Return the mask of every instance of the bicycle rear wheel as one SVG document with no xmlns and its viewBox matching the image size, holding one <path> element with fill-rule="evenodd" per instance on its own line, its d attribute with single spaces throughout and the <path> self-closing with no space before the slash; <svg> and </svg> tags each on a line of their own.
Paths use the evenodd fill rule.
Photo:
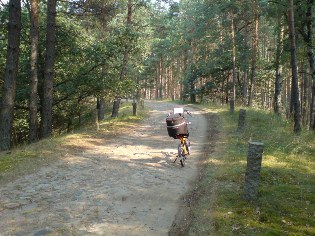
<svg viewBox="0 0 315 236">
<path fill-rule="evenodd" d="M 188 138 L 187 138 L 185 142 L 185 144 L 188 155 L 190 155 L 190 142 Z"/>
<path fill-rule="evenodd" d="M 183 153 L 183 148 L 181 144 L 179 144 L 178 147 L 178 157 L 180 161 L 182 167 L 186 166 L 185 165 L 185 157 Z"/>
</svg>

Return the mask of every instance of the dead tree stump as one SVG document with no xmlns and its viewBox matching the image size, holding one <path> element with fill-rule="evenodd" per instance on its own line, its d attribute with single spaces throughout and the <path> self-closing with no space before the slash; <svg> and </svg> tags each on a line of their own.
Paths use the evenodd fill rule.
<svg viewBox="0 0 315 236">
<path fill-rule="evenodd" d="M 253 200 L 257 199 L 259 185 L 260 179 L 260 175 L 262 159 L 263 150 L 264 144 L 260 142 L 249 142 L 249 146 L 247 160 L 247 167 L 245 177 L 244 194 L 244 198 L 247 200 Z"/>
<path fill-rule="evenodd" d="M 239 114 L 238 125 L 238 129 L 236 130 L 240 131 L 243 131 L 245 126 L 246 114 L 246 110 L 242 109 L 240 109 Z"/>
</svg>

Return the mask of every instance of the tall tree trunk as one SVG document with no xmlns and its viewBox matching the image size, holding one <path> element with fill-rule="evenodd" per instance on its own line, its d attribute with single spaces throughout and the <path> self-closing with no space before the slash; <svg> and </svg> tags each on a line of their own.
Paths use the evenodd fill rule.
<svg viewBox="0 0 315 236">
<path fill-rule="evenodd" d="M 160 65 L 159 63 L 156 67 L 156 71 L 155 86 L 155 99 L 157 100 L 159 97 L 159 88 L 160 84 L 159 77 L 160 79 L 159 75 L 160 71 L 159 66 Z"/>
<path fill-rule="evenodd" d="M 170 77 L 172 82 L 171 83 L 171 87 L 170 94 L 171 92 L 172 101 L 174 101 L 176 97 L 174 96 L 176 96 L 175 87 L 175 80 L 174 76 L 175 72 L 175 67 L 173 66 L 170 71 Z"/>
<path fill-rule="evenodd" d="M 189 86 L 190 84 L 190 102 L 192 103 L 196 103 L 196 94 L 195 90 L 196 92 L 196 87 L 195 83 L 196 79 L 195 74 L 192 80 L 191 79 Z"/>
<path fill-rule="evenodd" d="M 247 85 L 248 67 L 248 58 L 247 54 L 248 48 L 248 21 L 246 21 L 245 24 L 244 42 L 244 75 L 243 82 L 242 99 L 243 105 L 246 106 L 247 104 Z"/>
<path fill-rule="evenodd" d="M 127 70 L 127 66 L 129 58 L 129 42 L 125 42 L 124 49 L 124 54 L 123 59 L 121 72 L 120 76 L 120 80 L 126 79 L 125 78 Z M 127 11 L 127 16 L 126 29 L 129 35 L 129 33 L 130 33 L 132 17 L 132 4 L 131 0 L 128 0 Z"/>
<path fill-rule="evenodd" d="M 164 94 L 163 93 L 163 56 L 160 56 L 159 67 L 159 84 L 160 82 L 159 93 L 160 97 L 158 98 L 163 99 Z"/>
<path fill-rule="evenodd" d="M 303 65 L 301 66 L 302 70 L 302 78 L 300 88 L 301 86 L 301 91 L 300 95 L 301 105 L 302 123 L 304 125 L 308 125 L 309 123 L 309 115 L 308 111 L 309 107 L 308 100 L 308 84 L 309 86 L 308 79 L 307 70 L 307 66 L 305 65 Z M 305 63 L 304 61 L 303 64 Z"/>
<path fill-rule="evenodd" d="M 290 111 L 291 95 L 291 81 L 288 77 L 286 80 L 286 92 L 285 101 L 286 107 L 285 105 L 286 109 L 286 118 L 289 119 L 290 117 Z"/>
<path fill-rule="evenodd" d="M 255 26 L 253 38 L 252 60 L 251 70 L 250 87 L 248 104 L 251 108 L 253 105 L 254 93 L 255 79 L 256 67 L 258 55 L 258 47 L 259 27 L 259 22 L 258 5 L 257 0 L 254 0 L 253 2 L 254 14 L 254 26 Z"/>
<path fill-rule="evenodd" d="M 101 98 L 97 98 L 97 104 L 98 116 L 98 120 L 100 121 L 104 120 L 105 116 L 105 100 L 102 96 Z"/>
<path fill-rule="evenodd" d="M 228 104 L 229 102 L 229 90 L 230 76 L 230 72 L 228 72 L 227 79 L 225 87 L 226 92 L 225 97 L 225 104 Z"/>
<path fill-rule="evenodd" d="M 171 69 L 172 71 L 171 65 L 167 67 L 166 68 L 166 85 L 167 83 L 166 94 L 167 98 L 169 98 L 170 100 L 171 96 L 171 89 L 172 85 L 170 84 L 172 84 L 171 77 Z"/>
<path fill-rule="evenodd" d="M 310 129 L 315 132 L 315 76 L 314 74 L 313 79 L 312 84 L 313 82 L 312 89 L 311 103 L 310 108 Z"/>
<path fill-rule="evenodd" d="M 47 17 L 46 40 L 46 44 L 45 67 L 44 71 L 43 92 L 42 112 L 41 127 L 41 137 L 44 138 L 49 137 L 52 133 L 52 116 L 53 94 L 54 72 L 55 55 L 56 33 L 56 0 L 48 0 L 47 5 Z"/>
<path fill-rule="evenodd" d="M 7 150 L 11 148 L 11 135 L 12 127 L 14 116 L 14 106 L 16 91 L 16 80 L 18 72 L 18 67 L 20 47 L 21 18 L 21 0 L 9 0 L 9 12 L 8 35 L 8 41 L 5 72 L 0 113 L 0 150 Z"/>
<path fill-rule="evenodd" d="M 308 58 L 309 61 L 310 73 L 312 80 L 312 93 L 311 97 L 310 114 L 310 130 L 314 131 L 315 133 L 315 62 L 313 44 L 313 10 L 314 0 L 307 0 L 307 7 L 308 5 L 306 16 L 307 37 Z"/>
<path fill-rule="evenodd" d="M 124 80 L 126 76 L 127 71 L 127 67 L 129 58 L 129 42 L 125 42 L 124 49 L 124 53 L 123 58 L 121 71 L 120 76 L 120 81 Z M 126 29 L 128 34 L 129 34 L 131 29 L 132 13 L 132 4 L 131 0 L 128 0 L 127 7 L 127 16 Z M 112 116 L 112 117 L 116 117 L 118 116 L 121 98 L 121 94 L 117 94 L 113 105 Z"/>
<path fill-rule="evenodd" d="M 280 64 L 281 57 L 283 49 L 283 42 L 284 30 L 282 22 L 282 17 L 279 17 L 279 26 L 277 40 L 276 60 L 275 62 L 276 72 L 275 84 L 274 103 L 274 112 L 279 115 L 281 114 L 281 97 L 283 80 L 282 75 L 282 67 Z"/>
<path fill-rule="evenodd" d="M 232 47 L 232 59 L 233 63 L 232 76 L 232 95 L 231 108 L 230 112 L 234 113 L 235 103 L 236 96 L 235 94 L 235 90 L 236 72 L 236 51 L 235 34 L 234 18 L 234 14 L 231 13 L 230 15 L 231 21 L 231 29 Z"/>
<path fill-rule="evenodd" d="M 38 18 L 38 0 L 31 0 L 30 19 L 31 17 L 31 28 L 30 32 L 31 38 L 31 54 L 30 61 L 31 73 L 30 88 L 29 111 L 29 143 L 37 141 L 38 137 L 38 121 L 37 117 L 38 107 L 38 94 L 37 96 L 38 88 L 38 71 L 37 67 L 38 63 L 38 45 L 39 41 Z"/>
<path fill-rule="evenodd" d="M 291 107 L 293 107 L 294 121 L 294 132 L 296 133 L 300 133 L 301 129 L 301 109 L 299 96 L 298 75 L 297 63 L 296 52 L 296 41 L 295 34 L 294 19 L 293 0 L 288 0 L 288 16 L 290 44 L 291 58 L 292 77 L 291 98 Z"/>
<path fill-rule="evenodd" d="M 113 106 L 112 113 L 111 117 L 115 118 L 118 117 L 118 113 L 120 105 L 120 98 L 116 98 L 114 101 Z"/>
</svg>

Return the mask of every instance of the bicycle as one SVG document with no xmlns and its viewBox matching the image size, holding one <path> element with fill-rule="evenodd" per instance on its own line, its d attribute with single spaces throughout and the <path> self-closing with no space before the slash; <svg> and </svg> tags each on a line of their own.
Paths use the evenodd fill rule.
<svg viewBox="0 0 315 236">
<path fill-rule="evenodd" d="M 184 117 L 184 113 L 188 114 L 188 115 L 192 116 L 190 112 L 187 110 L 182 109 L 184 108 L 174 108 L 174 111 L 168 114 L 167 119 L 166 117 L 167 128 L 169 136 L 174 138 L 175 139 L 179 139 L 180 142 L 177 149 L 178 153 L 177 157 L 175 158 L 174 163 L 179 159 L 180 162 L 182 167 L 186 166 L 185 165 L 185 161 L 188 155 L 190 155 L 190 142 L 188 138 L 189 136 L 188 127 L 187 129 L 187 124 L 191 124 L 190 122 L 186 122 Z M 173 118 L 170 114 L 174 114 Z"/>
</svg>

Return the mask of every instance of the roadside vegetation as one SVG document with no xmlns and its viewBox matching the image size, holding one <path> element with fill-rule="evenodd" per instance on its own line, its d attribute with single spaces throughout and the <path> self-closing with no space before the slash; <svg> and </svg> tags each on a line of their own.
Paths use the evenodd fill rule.
<svg viewBox="0 0 315 236">
<path fill-rule="evenodd" d="M 110 118 L 111 109 L 108 106 L 106 114 L 106 119 L 99 123 L 99 129 L 97 132 L 97 127 L 92 117 L 92 114 L 86 117 L 86 125 L 71 132 L 63 134 L 56 134 L 50 138 L 44 139 L 29 145 L 23 144 L 9 151 L 4 151 L 0 152 L 0 183 L 10 181 L 23 175 L 32 173 L 39 169 L 40 166 L 47 166 L 51 161 L 55 161 L 62 157 L 62 156 L 77 152 L 84 147 L 80 146 L 83 142 L 88 140 L 104 138 L 104 134 L 115 135 L 118 129 L 125 129 L 140 121 L 148 115 L 145 109 L 138 108 L 137 116 L 133 116 L 132 111 L 132 104 L 129 102 L 122 102 L 120 116 L 116 118 Z"/>
<path fill-rule="evenodd" d="M 194 194 L 198 198 L 191 207 L 193 216 L 188 235 L 315 235 L 315 138 L 313 134 L 307 131 L 302 131 L 300 135 L 294 135 L 292 131 L 292 124 L 279 116 L 265 111 L 246 108 L 246 127 L 243 132 L 237 132 L 238 110 L 232 115 L 227 107 L 210 106 L 206 108 L 208 112 L 216 113 L 219 117 L 219 121 L 216 125 L 219 133 L 215 141 L 215 148 L 211 150 L 206 162 L 206 168 L 203 178 Z M 242 198 L 248 145 L 248 140 L 264 142 L 264 150 L 258 201 L 247 202 Z"/>
</svg>

